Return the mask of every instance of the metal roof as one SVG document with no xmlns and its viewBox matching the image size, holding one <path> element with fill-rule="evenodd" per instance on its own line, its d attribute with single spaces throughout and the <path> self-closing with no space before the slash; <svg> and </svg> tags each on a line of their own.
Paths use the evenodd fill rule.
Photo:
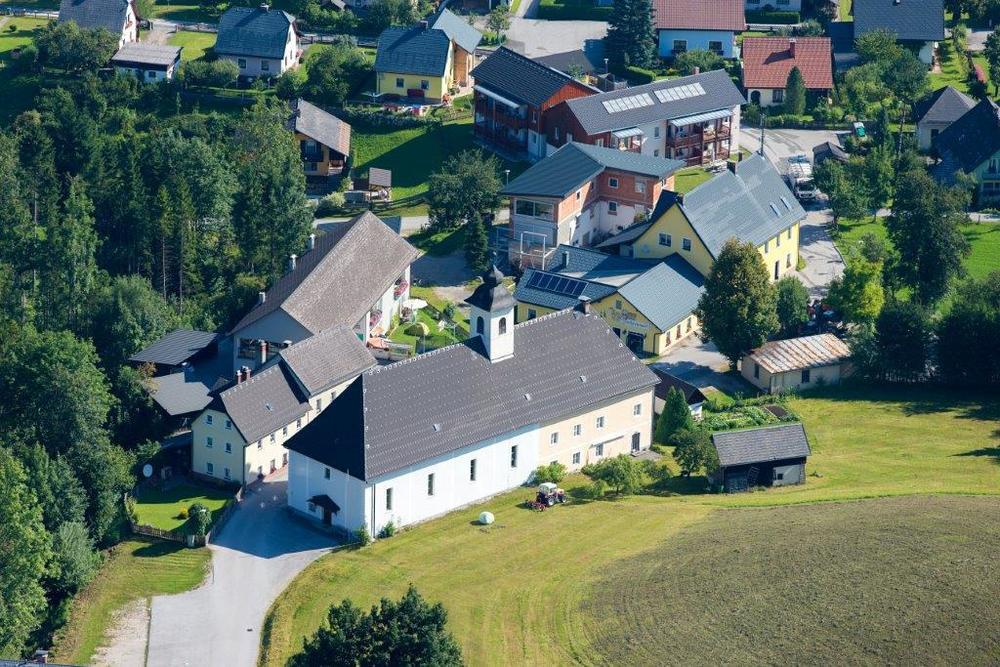
<svg viewBox="0 0 1000 667">
<path fill-rule="evenodd" d="M 429 76 L 440 76 L 444 75 L 452 42 L 444 31 L 419 27 L 408 28 L 392 27 L 382 32 L 378 39 L 376 59 L 373 68 L 377 72 L 402 73 Z"/>
<path fill-rule="evenodd" d="M 610 148 L 577 143 L 567 143 L 549 156 L 533 165 L 504 187 L 501 192 L 508 195 L 539 196 L 563 198 L 574 192 L 608 168 L 662 179 L 683 167 L 685 163 L 678 160 L 656 157 Z"/>
<path fill-rule="evenodd" d="M 646 123 L 678 118 L 740 106 L 746 101 L 725 70 L 716 70 L 676 79 L 657 81 L 649 84 L 572 99 L 565 103 L 588 136 L 636 127 Z M 616 111 L 615 100 L 649 97 L 650 104 L 628 105 Z"/>
<path fill-rule="evenodd" d="M 932 122 L 952 123 L 976 105 L 976 100 L 951 86 L 945 86 L 929 94 L 915 104 L 914 109 L 914 117 L 917 123 Z"/>
<path fill-rule="evenodd" d="M 286 365 L 280 362 L 251 374 L 249 379 L 232 385 L 218 394 L 219 407 L 228 415 L 248 445 L 278 430 L 306 414 L 310 408 L 307 398 L 301 394 Z"/>
<path fill-rule="evenodd" d="M 500 47 L 470 72 L 477 85 L 491 90 L 508 99 L 538 107 L 550 99 L 559 91 L 567 86 L 579 91 L 579 95 L 590 95 L 599 91 L 577 81 L 567 74 L 530 59 L 505 47 Z"/>
<path fill-rule="evenodd" d="M 492 364 L 477 338 L 364 373 L 320 415 L 287 442 L 287 448 L 363 480 L 372 480 L 476 444 L 534 426 L 577 415 L 595 405 L 652 388 L 658 380 L 611 332 L 602 318 L 573 311 L 561 311 L 514 326 L 514 356 Z"/>
<path fill-rule="evenodd" d="M 220 16 L 216 42 L 214 48 L 214 53 L 237 56 L 249 56 L 273 59 L 283 59 L 290 29 L 294 29 L 295 17 L 283 11 L 258 7 L 231 7 Z"/>
<path fill-rule="evenodd" d="M 868 32 L 881 29 L 896 33 L 897 39 L 905 41 L 942 41 L 945 37 L 944 4 L 943 0 L 858 0 L 852 7 L 854 19 L 854 38 L 859 37 Z"/>
<path fill-rule="evenodd" d="M 831 333 L 768 342 L 746 356 L 770 373 L 778 373 L 838 364 L 851 356 L 848 345 Z"/>
<path fill-rule="evenodd" d="M 464 302 L 486 312 L 495 312 L 515 307 L 515 302 L 510 291 L 502 284 L 503 274 L 494 266 L 482 276 L 483 281 Z"/>
<path fill-rule="evenodd" d="M 281 350 L 280 355 L 310 396 L 342 383 L 358 375 L 376 364 L 375 359 L 350 327 L 343 325 L 336 325 L 322 332 Z"/>
<path fill-rule="evenodd" d="M 676 200 L 682 212 L 712 255 L 716 258 L 726 241 L 732 238 L 759 246 L 782 231 L 805 218 L 806 213 L 775 168 L 766 158 L 755 153 L 735 165 L 735 171 L 728 169 L 696 187 Z"/>
<path fill-rule="evenodd" d="M 129 63 L 157 66 L 165 69 L 179 60 L 182 48 L 173 46 L 153 44 L 142 42 L 126 42 L 112 58 L 112 62 L 120 64 Z"/>
<path fill-rule="evenodd" d="M 656 374 L 660 381 L 654 390 L 655 396 L 661 400 L 665 400 L 670 389 L 675 388 L 679 390 L 683 395 L 688 405 L 698 404 L 703 402 L 708 399 L 699 388 L 692 384 L 682 379 L 656 367 L 651 367 L 651 370 Z"/>
<path fill-rule="evenodd" d="M 292 115 L 288 122 L 289 129 L 299 132 L 331 149 L 346 158 L 350 155 L 351 127 L 348 123 L 328 112 L 302 99 L 298 99 L 291 102 Z"/>
<path fill-rule="evenodd" d="M 58 18 L 59 22 L 73 21 L 82 29 L 96 29 L 103 28 L 120 37 L 125 25 L 128 8 L 130 4 L 129 0 L 61 0 Z"/>
<path fill-rule="evenodd" d="M 170 416 L 177 416 L 199 412 L 211 403 L 210 387 L 206 385 L 202 377 L 191 372 L 179 371 L 179 372 L 158 376 L 147 380 L 144 384 L 154 401 Z"/>
<path fill-rule="evenodd" d="M 692 313 L 695 309 L 704 290 L 704 277 L 678 254 L 674 253 L 641 275 L 632 280 L 618 290 L 620 294 L 659 329 L 665 331 Z"/>
<path fill-rule="evenodd" d="M 392 174 L 391 170 L 381 168 L 371 167 L 369 170 L 368 178 L 369 186 L 388 187 L 392 187 Z"/>
<path fill-rule="evenodd" d="M 483 38 L 483 34 L 461 17 L 451 12 L 447 8 L 443 8 L 437 15 L 430 20 L 430 28 L 445 32 L 450 39 L 467 53 L 474 53 Z"/>
<path fill-rule="evenodd" d="M 657 29 L 716 30 L 738 32 L 746 31 L 746 24 L 744 12 L 744 0 L 657 0 L 655 7 L 655 24 Z"/>
<path fill-rule="evenodd" d="M 733 431 L 716 432 L 711 437 L 717 451 L 721 467 L 767 462 L 808 457 L 811 452 L 803 426 L 800 422 Z"/>
<path fill-rule="evenodd" d="M 617 289 L 614 285 L 608 285 L 588 280 L 577 281 L 583 283 L 583 288 L 579 291 L 562 289 L 561 284 L 552 281 L 563 277 L 560 273 L 535 269 L 527 269 L 515 289 L 514 298 L 521 303 L 559 310 L 575 307 L 584 298 L 595 301 L 615 293 Z"/>
<path fill-rule="evenodd" d="M 326 233 L 317 237 L 315 247 L 299 258 L 295 269 L 280 277 L 266 293 L 265 301 L 252 308 L 230 332 L 234 333 L 277 310 L 282 310 L 311 332 L 315 334 L 337 324 L 353 326 L 395 281 L 418 255 L 416 250 L 372 213 L 366 211 L 347 222 L 330 225 Z"/>
<path fill-rule="evenodd" d="M 219 333 L 180 329 L 168 333 L 131 357 L 130 361 L 136 363 L 150 363 L 167 366 L 178 366 L 218 341 L 222 337 Z"/>
<path fill-rule="evenodd" d="M 682 127 L 686 125 L 724 118 L 732 117 L 732 109 L 722 109 L 715 111 L 702 113 L 670 120 L 670 124 L 676 127 Z"/>
</svg>

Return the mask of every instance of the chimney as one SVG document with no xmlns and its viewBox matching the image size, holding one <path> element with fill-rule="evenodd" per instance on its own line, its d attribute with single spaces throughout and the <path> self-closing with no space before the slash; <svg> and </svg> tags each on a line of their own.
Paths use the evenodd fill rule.
<svg viewBox="0 0 1000 667">
<path fill-rule="evenodd" d="M 789 41 L 789 53 L 792 58 L 795 58 L 796 54 L 796 39 L 792 37 Z"/>
<path fill-rule="evenodd" d="M 265 3 L 260 3 L 259 8 L 263 11 L 267 12 L 270 8 L 269 4 Z"/>
<path fill-rule="evenodd" d="M 315 249 L 316 239 L 316 234 L 312 232 L 309 236 L 308 245 L 308 249 L 311 250 Z"/>
<path fill-rule="evenodd" d="M 729 160 L 726 164 L 728 169 L 731 173 L 736 174 L 738 162 Z"/>
<path fill-rule="evenodd" d="M 693 75 L 696 75 L 700 74 L 700 67 L 698 66 L 694 66 L 692 72 Z"/>
<path fill-rule="evenodd" d="M 266 341 L 262 340 L 260 343 L 260 364 L 262 365 L 266 363 L 267 359 L 267 348 L 268 346 Z"/>
<path fill-rule="evenodd" d="M 243 381 L 245 381 L 249 379 L 250 378 L 251 370 L 249 367 L 244 365 L 241 369 L 242 371 L 243 377 Z"/>
<path fill-rule="evenodd" d="M 577 305 L 577 310 L 584 314 L 589 314 L 590 312 L 591 301 L 589 297 L 585 296 L 581 296 Z"/>
<path fill-rule="evenodd" d="M 422 20 L 420 21 L 419 22 L 419 27 L 424 31 L 428 30 L 429 24 L 427 20 Z"/>
<path fill-rule="evenodd" d="M 570 254 L 567 250 L 562 251 L 563 270 L 569 269 L 569 262 Z"/>
<path fill-rule="evenodd" d="M 265 303 L 266 299 L 266 292 L 261 290 L 258 294 L 258 305 L 263 304 Z"/>
<path fill-rule="evenodd" d="M 239 369 L 235 372 L 235 380 L 236 384 L 240 384 L 242 381 L 242 371 L 243 370 Z"/>
<path fill-rule="evenodd" d="M 294 271 L 296 267 L 297 261 L 297 254 L 291 254 L 289 258 L 289 272 Z"/>
</svg>

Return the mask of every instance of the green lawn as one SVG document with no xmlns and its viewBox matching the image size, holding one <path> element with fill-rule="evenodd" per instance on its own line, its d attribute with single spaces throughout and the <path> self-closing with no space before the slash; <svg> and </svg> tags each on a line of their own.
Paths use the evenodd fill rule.
<svg viewBox="0 0 1000 667">
<path fill-rule="evenodd" d="M 710 179 L 713 175 L 705 169 L 701 167 L 691 167 L 678 171 L 675 175 L 675 191 L 681 193 L 686 193 L 702 183 Z"/>
<path fill-rule="evenodd" d="M 179 30 L 167 41 L 170 45 L 183 47 L 181 54 L 182 61 L 186 61 L 197 60 L 203 58 L 208 50 L 215 46 L 216 33 L 205 33 Z"/>
<path fill-rule="evenodd" d="M 233 498 L 233 492 L 205 486 L 197 486 L 190 484 L 181 484 L 168 490 L 149 489 L 142 492 L 136 497 L 136 512 L 139 525 L 147 525 L 164 530 L 173 530 L 181 527 L 187 520 L 179 517 L 181 510 L 186 510 L 196 501 L 207 507 L 213 514 L 213 521 L 220 514 L 227 500 Z"/>
<path fill-rule="evenodd" d="M 367 607 L 381 596 L 399 597 L 411 581 L 429 599 L 443 602 L 449 613 L 449 625 L 470 664 L 663 664 L 663 655 L 704 657 L 712 642 L 692 643 L 703 621 L 729 630 L 726 647 L 751 632 L 794 645 L 792 662 L 836 662 L 838 650 L 855 657 L 859 645 L 879 642 L 891 654 L 906 647 L 893 641 L 899 628 L 925 629 L 920 648 L 948 650 L 967 637 L 966 629 L 942 621 L 938 611 L 968 602 L 972 607 L 961 618 L 975 617 L 987 589 L 970 601 L 967 596 L 981 565 L 982 551 L 967 555 L 977 563 L 960 587 L 947 575 L 917 595 L 885 573 L 909 577 L 946 569 L 959 557 L 936 542 L 971 539 L 965 534 L 950 539 L 950 527 L 893 521 L 889 512 L 873 512 L 883 531 L 858 523 L 869 540 L 862 559 L 854 561 L 851 542 L 820 527 L 849 524 L 864 505 L 848 506 L 847 515 L 828 519 L 830 505 L 808 507 L 767 523 L 757 521 L 764 513 L 728 512 L 724 509 L 917 494 L 995 494 L 1000 492 L 1000 399 L 973 394 L 920 388 L 882 389 L 842 387 L 791 400 L 790 407 L 803 418 L 812 445 L 807 484 L 742 495 L 683 495 L 700 484 L 677 480 L 669 493 L 595 502 L 580 501 L 539 514 L 518 507 L 532 491 L 523 488 L 404 532 L 367 549 L 342 551 L 322 558 L 304 571 L 272 606 L 263 640 L 262 665 L 282 665 L 324 618 L 328 607 L 345 597 Z M 852 613 L 883 614 L 869 636 L 844 634 L 845 626 L 828 625 L 818 642 L 808 634 L 829 608 L 837 621 Z M 870 595 L 868 607 L 846 605 L 840 588 L 815 585 L 809 577 L 817 567 L 835 564 L 854 594 Z M 749 567 L 759 560 L 762 573 L 743 580 L 705 564 L 738 561 Z M 882 535 L 893 537 L 910 525 L 925 528 L 886 552 L 884 566 L 871 561 L 882 553 Z M 671 581 L 690 581 L 689 569 L 705 588 L 719 579 L 720 587 L 695 596 L 669 586 Z M 709 552 L 670 549 L 684 540 L 711 539 L 717 527 L 724 528 Z M 629 650 L 662 649 L 664 635 L 678 644 L 652 658 L 629 659 Z M 805 618 L 809 623 L 757 621 L 763 607 L 771 610 L 783 604 L 780 619 Z M 495 513 L 498 523 L 487 530 L 469 523 L 483 508 Z M 767 576 L 777 573 L 779 591 L 795 591 L 795 595 L 772 597 Z M 653 595 L 629 582 L 668 582 Z M 807 542 L 803 532 L 830 538 L 829 546 Z M 967 510 L 961 528 L 979 525 L 978 516 Z M 787 566 L 780 556 L 783 546 L 796 549 Z M 752 655 L 735 655 L 728 662 L 760 662 Z M 583 481 L 573 477 L 563 484 L 573 494 Z M 767 543 L 780 555 L 749 551 Z M 960 649 L 963 657 L 982 646 L 981 641 Z M 987 553 L 995 549 L 992 533 L 982 544 Z M 984 628 L 995 621 L 995 610 L 983 615 Z M 608 604 L 629 609 L 627 614 L 607 612 Z M 927 543 L 922 550 L 912 541 L 923 534 Z M 809 509 L 818 512 L 814 530 Z M 1000 505 L 991 498 L 994 518 Z M 995 520 L 982 530 L 995 531 Z M 808 561 L 813 569 L 794 565 Z"/>
<path fill-rule="evenodd" d="M 197 4 L 177 3 L 161 0 L 155 1 L 152 14 L 149 18 L 155 18 L 179 21 L 203 22 L 216 23 L 221 12 L 213 12 Z"/>
<path fill-rule="evenodd" d="M 40 87 L 41 81 L 39 75 L 15 76 L 11 69 L 13 60 L 10 53 L 15 49 L 32 43 L 32 36 L 35 31 L 47 24 L 49 20 L 24 17 L 5 18 L 0 18 L 0 89 L 3 93 L 0 97 L 0 126 L 4 126 L 20 113 L 30 108 Z M 15 28 L 15 32 L 10 32 L 11 27 Z"/>
<path fill-rule="evenodd" d="M 969 93 L 969 75 L 967 62 L 964 55 L 956 50 L 951 39 L 946 39 L 940 42 L 941 72 L 929 72 L 929 89 L 933 91 L 945 86 L 952 86 L 965 93 Z"/>
<path fill-rule="evenodd" d="M 1000 270 L 1000 225 L 984 223 L 972 223 L 961 226 L 961 231 L 971 245 L 971 253 L 964 263 L 970 277 L 982 278 L 992 271 Z M 861 220 L 840 220 L 839 225 L 840 233 L 835 242 L 842 254 L 847 254 L 850 248 L 857 244 L 864 233 L 872 232 L 884 238 L 887 236 L 883 218 L 875 222 L 869 217 Z"/>
<path fill-rule="evenodd" d="M 537 18 L 551 20 L 584 20 L 605 21 L 609 20 L 613 8 L 609 6 L 603 7 L 597 6 L 593 0 L 540 0 L 537 14 Z"/>
<path fill-rule="evenodd" d="M 120 543 L 107 552 L 105 562 L 95 579 L 77 595 L 72 607 L 68 623 L 55 638 L 54 655 L 61 663 L 88 664 L 108 631 L 115 613 L 130 601 L 150 597 L 154 595 L 179 593 L 196 587 L 203 579 L 208 568 L 210 553 L 207 548 L 189 549 L 177 543 L 137 538 Z"/>
<path fill-rule="evenodd" d="M 440 231 L 422 230 L 406 238 L 412 245 L 432 256 L 447 256 L 459 249 L 464 247 L 467 228 L 463 225 L 456 229 Z"/>
<path fill-rule="evenodd" d="M 839 15 L 839 21 L 850 21 L 854 19 L 851 14 L 852 4 L 852 0 L 840 0 L 838 5 Z"/>
<path fill-rule="evenodd" d="M 432 317 L 425 310 L 419 310 L 417 314 L 417 321 L 426 324 L 429 334 L 423 338 L 406 333 L 406 328 L 412 325 L 408 322 L 402 322 L 389 334 L 389 339 L 397 343 L 402 343 L 412 346 L 417 354 L 447 346 L 459 342 L 465 338 L 467 332 L 461 330 L 459 338 L 446 329 L 441 331 L 438 330 L 438 321 Z"/>
</svg>

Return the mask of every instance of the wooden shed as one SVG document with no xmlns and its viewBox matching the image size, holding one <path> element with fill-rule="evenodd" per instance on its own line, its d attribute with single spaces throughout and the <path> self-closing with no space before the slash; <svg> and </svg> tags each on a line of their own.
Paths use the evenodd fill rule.
<svg viewBox="0 0 1000 667">
<path fill-rule="evenodd" d="M 742 492 L 756 486 L 779 486 L 805 483 L 805 463 L 811 452 L 803 425 L 798 422 L 731 431 L 713 433 L 712 440 L 719 458 L 720 467 L 712 476 L 711 482 L 721 485 L 726 492 Z"/>
</svg>

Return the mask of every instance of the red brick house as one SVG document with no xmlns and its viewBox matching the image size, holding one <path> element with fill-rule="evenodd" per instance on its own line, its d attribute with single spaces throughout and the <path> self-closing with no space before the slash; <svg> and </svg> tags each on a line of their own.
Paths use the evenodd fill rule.
<svg viewBox="0 0 1000 667">
<path fill-rule="evenodd" d="M 562 72 L 534 61 L 502 46 L 470 72 L 474 80 L 474 134 L 476 139 L 489 147 L 515 156 L 535 160 L 543 158 L 547 153 L 546 137 L 549 111 L 566 100 L 593 95 L 599 91 Z"/>
</svg>

